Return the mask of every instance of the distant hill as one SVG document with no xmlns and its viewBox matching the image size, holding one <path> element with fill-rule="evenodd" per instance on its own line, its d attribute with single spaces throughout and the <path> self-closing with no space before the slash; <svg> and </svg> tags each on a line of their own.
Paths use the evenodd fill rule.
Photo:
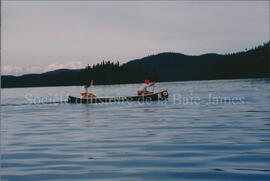
<svg viewBox="0 0 270 181">
<path fill-rule="evenodd" d="M 140 59 L 132 60 L 119 66 L 119 62 L 114 63 L 109 61 L 94 65 L 91 67 L 89 66 L 84 69 L 71 70 L 69 69 L 61 69 L 40 74 L 30 74 L 19 76 L 13 76 L 7 75 L 1 76 L 1 84 L 2 88 L 15 87 L 28 87 L 51 86 L 60 86 L 81 85 L 89 82 L 92 78 L 96 84 L 109 84 L 130 83 L 143 82 L 144 79 L 150 79 L 156 81 L 174 81 L 197 80 L 222 79 L 249 78 L 255 78 L 270 77 L 269 72 L 269 42 L 261 46 L 256 47 L 247 51 L 223 55 L 213 53 L 196 56 L 185 55 L 179 53 L 167 52 L 149 56 Z"/>
<path fill-rule="evenodd" d="M 160 77 L 160 81 L 166 81 L 189 80 L 196 80 L 211 79 L 212 77 L 211 73 L 214 66 L 216 62 L 221 61 L 224 57 L 223 55 L 213 54 L 207 54 L 199 56 L 189 56 L 182 54 L 177 53 L 173 53 L 167 52 L 169 53 L 162 53 L 155 55 L 150 56 L 128 62 L 125 66 L 140 66 L 155 70 L 159 73 Z"/>
<path fill-rule="evenodd" d="M 57 70 L 46 72 L 42 74 L 58 74 L 61 73 L 59 74 L 64 73 L 78 73 L 83 69 L 72 69 L 74 70 L 68 69 L 57 69 Z"/>
<path fill-rule="evenodd" d="M 206 54 L 198 56 L 188 56 L 183 54 L 175 53 L 167 52 L 169 53 L 162 53 L 155 55 L 153 55 L 139 59 L 133 60 L 127 63 L 126 62 L 126 66 L 139 66 L 144 67 L 155 70 L 159 73 L 160 77 L 160 81 L 168 81 L 191 80 L 197 80 L 220 79 L 245 78 L 269 77 L 269 42 L 261 46 L 259 46 L 253 49 L 247 51 L 224 55 L 214 54 Z"/>
</svg>

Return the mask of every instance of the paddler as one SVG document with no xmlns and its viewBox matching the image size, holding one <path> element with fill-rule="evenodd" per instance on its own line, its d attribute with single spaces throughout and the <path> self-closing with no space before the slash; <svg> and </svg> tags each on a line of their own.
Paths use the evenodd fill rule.
<svg viewBox="0 0 270 181">
<path fill-rule="evenodd" d="M 138 91 L 137 90 L 138 95 L 142 95 L 153 94 L 153 92 L 147 90 L 148 87 L 151 87 L 155 85 L 155 82 L 151 83 L 150 82 L 149 80 L 145 80 L 145 82 Z"/>
<path fill-rule="evenodd" d="M 91 91 L 90 94 L 88 90 L 90 86 L 87 84 L 86 83 L 83 87 L 84 91 L 85 92 L 81 93 L 81 97 L 82 96 L 86 98 L 92 98 L 96 97 Z"/>
</svg>

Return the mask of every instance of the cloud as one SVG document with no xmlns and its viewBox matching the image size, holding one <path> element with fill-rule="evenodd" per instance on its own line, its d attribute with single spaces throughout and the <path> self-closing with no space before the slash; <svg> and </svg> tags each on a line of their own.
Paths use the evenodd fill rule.
<svg viewBox="0 0 270 181">
<path fill-rule="evenodd" d="M 23 69 L 22 68 L 18 66 L 8 65 L 4 65 L 3 67 L 2 65 L 1 72 L 1 73 L 7 75 L 7 74 L 10 75 L 10 74 L 14 75 L 19 74 L 23 72 Z"/>
<path fill-rule="evenodd" d="M 43 71 L 44 67 L 38 66 L 33 66 L 29 68 L 27 68 L 26 72 L 34 73 L 41 72 Z"/>
<path fill-rule="evenodd" d="M 61 68 L 77 67 L 76 63 L 67 65 L 66 60 L 80 60 L 91 65 L 104 60 L 118 61 L 122 63 L 145 56 L 169 51 L 193 55 L 198 55 L 211 52 L 218 53 L 227 53 L 241 51 L 261 44 L 269 40 L 269 1 L 233 2 L 229 1 L 219 2 L 215 1 L 203 2 L 170 1 L 128 2 L 106 2 L 86 1 L 74 2 L 59 1 L 55 2 L 51 1 L 36 2 L 32 1 L 3 1 L 2 23 L 2 43 L 6 46 L 2 46 L 2 63 L 21 66 L 25 72 L 41 72 Z M 35 65 L 43 67 L 31 67 Z M 59 60 L 58 64 L 54 60 Z"/>
<path fill-rule="evenodd" d="M 85 66 L 82 62 L 78 61 L 72 61 L 65 64 L 61 63 L 54 63 L 49 65 L 43 69 L 43 72 L 54 71 L 52 70 L 63 69 L 77 69 L 84 68 Z"/>
<path fill-rule="evenodd" d="M 64 63 L 59 63 L 57 62 L 44 67 L 45 66 L 34 66 L 26 68 L 18 67 L 20 66 L 6 65 L 2 66 L 2 72 L 0 72 L 4 75 L 18 75 L 32 73 L 41 73 L 55 70 L 60 69 L 80 69 L 85 67 L 86 65 L 83 63 L 79 61 L 70 61 L 72 62 Z"/>
</svg>

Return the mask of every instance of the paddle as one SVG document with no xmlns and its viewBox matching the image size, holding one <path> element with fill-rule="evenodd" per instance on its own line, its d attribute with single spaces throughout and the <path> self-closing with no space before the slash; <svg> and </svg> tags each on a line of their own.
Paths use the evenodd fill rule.
<svg viewBox="0 0 270 181">
<path fill-rule="evenodd" d="M 91 96 L 90 95 L 91 101 L 92 104 L 93 102 L 93 80 L 91 80 L 90 85 L 90 94 Z"/>
<path fill-rule="evenodd" d="M 152 85 L 153 88 L 152 91 L 154 93 L 155 86 L 155 82 L 153 82 Z"/>
<path fill-rule="evenodd" d="M 93 80 L 91 80 L 90 85 L 90 93 L 93 94 Z"/>
</svg>

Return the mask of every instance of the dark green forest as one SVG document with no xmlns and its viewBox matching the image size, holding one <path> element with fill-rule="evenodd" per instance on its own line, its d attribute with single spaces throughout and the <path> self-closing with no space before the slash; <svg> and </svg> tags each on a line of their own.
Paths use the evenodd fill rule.
<svg viewBox="0 0 270 181">
<path fill-rule="evenodd" d="M 90 84 L 90 81 L 93 80 L 95 85 L 106 84 L 112 84 L 131 83 L 142 82 L 146 79 L 159 80 L 157 72 L 146 68 L 141 66 L 132 66 L 120 65 L 118 61 L 116 63 L 109 61 L 103 61 L 92 66 L 87 65 L 85 69 L 78 70 L 74 70 L 62 69 L 41 74 L 29 74 L 21 76 L 1 76 L 2 84 L 1 82 L 2 88 L 15 87 L 29 87 L 52 86 L 66 86 L 77 85 Z"/>
<path fill-rule="evenodd" d="M 100 63 L 92 66 L 92 67 L 88 65 L 85 69 L 81 70 L 81 71 L 78 75 L 78 80 L 80 84 L 85 83 L 89 83 L 89 80 L 94 80 L 95 84 L 112 84 L 129 83 L 133 83 L 142 82 L 146 79 L 157 80 L 159 79 L 158 74 L 156 71 L 139 65 L 132 66 L 120 65 L 119 62 L 113 63 L 115 62 L 107 61 L 103 61 Z"/>
<path fill-rule="evenodd" d="M 18 87 L 29 87 L 52 86 L 65 86 L 89 84 L 90 80 L 94 80 L 94 84 L 111 84 L 134 83 L 139 83 L 147 79 L 158 82 L 159 81 L 176 81 L 199 80 L 224 79 L 253 78 L 261 78 L 270 77 L 269 72 L 270 67 L 269 62 L 269 41 L 263 45 L 245 51 L 223 55 L 211 53 L 197 56 L 193 56 L 170 52 L 162 53 L 155 55 L 148 56 L 143 58 L 130 61 L 124 64 L 120 64 L 119 62 L 106 61 L 90 66 L 89 65 L 84 69 L 71 70 L 67 69 L 62 69 L 40 74 L 30 74 L 19 76 L 15 76 L 7 75 L 1 76 L 1 88 Z"/>
<path fill-rule="evenodd" d="M 270 69 L 269 60 L 269 42 L 263 45 L 256 47 L 246 51 L 222 55 L 218 54 L 211 53 L 198 56 L 191 56 L 178 53 L 173 53 L 171 52 L 148 56 L 141 59 L 134 60 L 127 63 L 126 65 L 131 66 L 141 66 L 146 67 L 150 69 L 155 69 L 159 74 L 159 81 L 175 81 L 198 80 L 223 79 L 252 78 L 269 77 L 269 67 Z"/>
</svg>

